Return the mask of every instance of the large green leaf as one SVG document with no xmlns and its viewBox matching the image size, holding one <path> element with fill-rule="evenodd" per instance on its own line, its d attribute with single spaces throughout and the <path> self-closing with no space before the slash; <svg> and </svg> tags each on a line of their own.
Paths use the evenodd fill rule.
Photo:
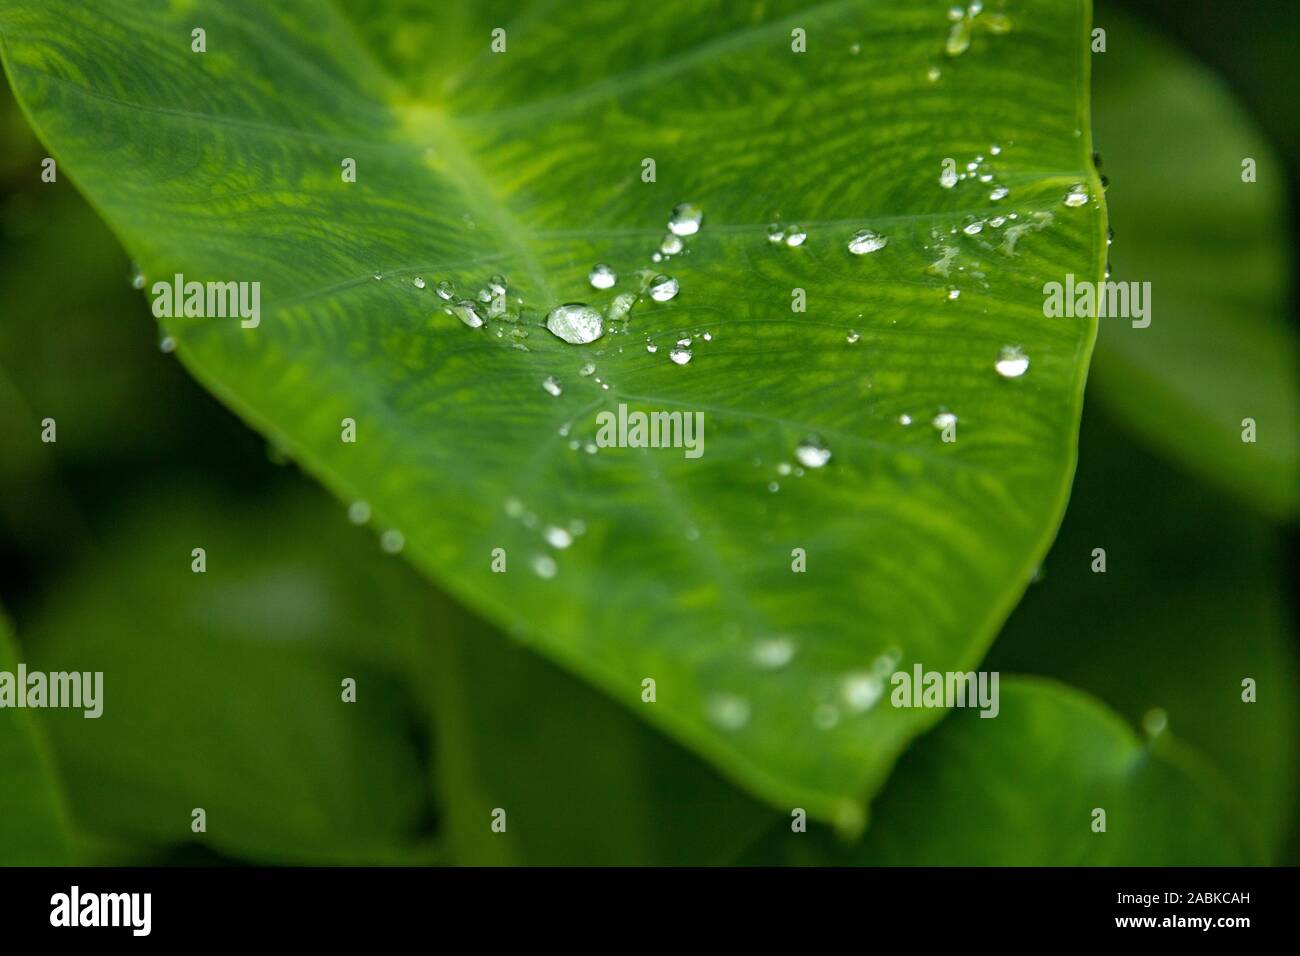
<svg viewBox="0 0 1300 956">
<path fill-rule="evenodd" d="M 1247 807 L 1242 826 L 1265 857 L 1275 857 L 1293 820 L 1297 783 L 1297 670 L 1292 621 L 1282 584 L 1284 563 L 1276 533 L 1255 516 L 1241 513 L 1232 501 L 1184 478 L 1123 435 L 1111 418 L 1091 409 L 1084 419 L 1077 489 L 1059 537 L 1045 563 L 1045 575 L 1018 607 L 986 660 L 986 667 L 1040 674 L 1063 680 L 1097 696 L 1137 727 L 1154 714 L 1163 714 L 1170 732 L 1205 754 Z M 1255 681 L 1255 701 L 1243 701 L 1243 679 Z M 1096 571 L 1098 547 L 1105 550 L 1105 572 Z"/>
<path fill-rule="evenodd" d="M 0 866 L 61 865 L 69 863 L 70 853 L 68 822 L 62 795 L 52 762 L 30 711 L 6 706 L 0 712 Z M 14 676 L 21 658 L 10 637 L 7 620 L 0 613 L 0 670 Z"/>
<path fill-rule="evenodd" d="M 1120 422 L 1201 476 L 1270 514 L 1294 515 L 1300 504 L 1300 351 L 1288 305 L 1293 256 L 1285 216 L 1286 170 L 1279 158 L 1219 79 L 1124 17 L 1106 15 L 1110 51 L 1097 59 L 1095 104 L 1097 142 L 1113 184 L 1107 196 L 1116 237 L 1112 251 L 1115 281 L 1151 282 L 1151 325 L 1140 329 L 1121 319 L 1102 320 L 1094 372 L 1098 398 L 1114 409 Z M 1243 419 L 1256 421 L 1256 442 L 1243 442 Z M 1242 163 L 1249 158 L 1257 164 L 1255 182 L 1244 182 Z"/>
<path fill-rule="evenodd" d="M 1090 157 L 1086 0 L 989 3 L 971 22 L 950 23 L 947 2 L 658 3 L 652 14 L 630 1 L 531 6 L 496 3 L 153 2 L 0 0 L 4 64 L 38 132 L 153 279 L 261 281 L 262 324 L 196 318 L 167 321 L 187 367 L 343 498 L 365 497 L 384 524 L 402 530 L 410 558 L 470 605 L 697 749 L 760 796 L 855 828 L 897 753 L 934 715 L 873 706 L 882 657 L 944 669 L 973 665 L 1014 603 L 1056 528 L 1071 473 L 1091 322 L 1043 319 L 1041 286 L 1066 274 L 1100 277 L 1105 225 Z M 675 275 L 682 291 L 669 303 L 644 299 L 592 346 L 566 345 L 539 325 L 552 306 L 578 299 L 604 307 L 648 266 Z M 706 415 L 704 457 L 673 450 L 595 449 L 596 413 L 619 406 Z M 469 296 L 495 272 L 506 277 L 523 315 L 472 330 L 440 311 L 434 283 L 448 279 Z M 689 200 L 704 210 L 703 228 L 667 263 L 650 263 L 673 205 Z M 1031 356 L 1028 375 L 1006 382 L 993 369 L 1001 348 L 1016 345 Z M 793 470 L 796 446 L 815 434 L 833 454 L 825 467 Z M 856 257 L 845 246 L 862 227 L 887 236 L 886 248 Z M 587 531 L 565 550 L 552 549 L 542 532 L 579 521 Z M 593 293 L 586 272 L 602 261 L 621 275 L 616 288 Z M 801 247 L 769 242 L 769 221 L 808 231 Z M 946 443 L 929 422 L 942 409 L 958 415 L 957 442 Z M 978 167 L 949 189 L 939 184 L 944 159 Z M 1062 204 L 1077 182 L 1094 198 L 1081 208 Z M 667 354 L 686 337 L 694 358 L 680 366 Z M 490 551 L 508 551 L 509 573 L 491 573 Z M 791 574 L 791 549 L 806 549 L 808 572 Z M 339 441 L 342 418 L 357 420 L 357 443 Z M 657 703 L 641 705 L 641 681 L 657 680 Z M 191 53 L 192 29 L 205 28 L 207 53 Z M 507 30 L 507 53 L 490 52 L 495 27 Z M 792 312 L 792 290 L 806 291 L 807 313 Z M 339 176 L 344 158 L 357 161 L 355 184 Z M 644 158 L 657 161 L 656 182 L 641 181 Z M 807 53 L 792 52 L 794 30 L 806 31 Z"/>
<path fill-rule="evenodd" d="M 947 866 L 958 865 L 1240 865 L 1259 861 L 1251 849 L 1242 808 L 1199 757 L 1170 735 L 1144 740 L 1111 711 L 1086 694 L 1040 678 L 1007 678 L 1000 684 L 1001 708 L 996 719 L 982 719 L 976 710 L 959 710 L 905 755 L 874 808 L 873 825 L 859 845 L 844 845 L 823 829 L 794 834 L 786 823 L 746 855 L 748 862 L 820 863 Z M 1098 809 L 1105 811 L 1105 832 L 1094 829 Z"/>
</svg>

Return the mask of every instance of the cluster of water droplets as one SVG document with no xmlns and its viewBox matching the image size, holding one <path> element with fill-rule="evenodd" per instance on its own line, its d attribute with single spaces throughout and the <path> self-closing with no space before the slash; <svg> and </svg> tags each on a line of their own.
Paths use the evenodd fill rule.
<svg viewBox="0 0 1300 956">
<path fill-rule="evenodd" d="M 529 567 L 539 578 L 550 579 L 558 575 L 559 567 L 555 554 L 568 549 L 586 532 L 586 523 L 581 519 L 575 518 L 564 524 L 543 522 L 517 498 L 511 497 L 505 501 L 503 510 L 508 517 L 516 521 L 528 530 L 536 533 L 547 550 L 536 552 L 529 557 Z"/>
</svg>

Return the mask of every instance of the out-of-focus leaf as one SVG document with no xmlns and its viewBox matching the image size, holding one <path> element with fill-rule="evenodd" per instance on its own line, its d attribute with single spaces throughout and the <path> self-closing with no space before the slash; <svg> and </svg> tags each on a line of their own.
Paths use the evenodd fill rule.
<svg viewBox="0 0 1300 956">
<path fill-rule="evenodd" d="M 432 687 L 437 731 L 437 779 L 445 814 L 448 848 L 457 864 L 600 865 L 700 865 L 725 863 L 771 824 L 772 812 L 718 776 L 708 765 L 611 701 L 521 647 L 511 644 L 450 606 L 439 619 Z M 492 810 L 505 810 L 506 830 L 492 831 Z M 657 700 L 639 705 L 649 708 L 663 705 Z"/>
<path fill-rule="evenodd" d="M 1114 282 L 1151 282 L 1151 325 L 1135 329 L 1127 319 L 1102 319 L 1092 377 L 1096 394 L 1124 425 L 1169 456 L 1258 509 L 1276 515 L 1294 515 L 1300 506 L 1300 359 L 1288 289 L 1293 267 L 1292 246 L 1285 218 L 1286 168 L 1218 79 L 1119 14 L 1107 15 L 1108 52 L 1095 58 L 1095 137 L 1112 183 L 1107 199 L 1116 236 L 1112 250 Z M 1242 162 L 1249 157 L 1257 163 L 1257 182 L 1242 182 Z M 1243 419 L 1256 422 L 1257 442 L 1242 442 Z"/>
<path fill-rule="evenodd" d="M 37 728 L 29 710 L 6 707 L 0 709 L 0 866 L 64 865 L 70 862 L 70 845 L 67 820 L 61 791 L 46 745 Z M 6 618 L 0 613 L 0 670 L 15 676 L 21 657 L 9 634 Z"/>
<path fill-rule="evenodd" d="M 787 822 L 745 856 L 745 862 L 898 865 L 1238 865 L 1257 861 L 1244 830 L 1243 810 L 1199 757 L 1167 735 L 1147 744 L 1121 718 L 1086 694 L 1043 679 L 1007 676 L 1000 682 L 1000 713 L 993 719 L 980 718 L 978 710 L 958 710 L 910 749 L 873 807 L 872 823 L 860 845 L 843 844 L 822 827 L 797 835 Z M 1105 833 L 1093 831 L 1096 809 L 1105 810 Z"/>
<path fill-rule="evenodd" d="M 1285 603 L 1283 560 L 1276 533 L 1233 501 L 1188 481 L 1120 435 L 1109 418 L 1090 413 L 1085 419 L 1076 489 L 1062 531 L 1045 564 L 1045 578 L 1032 588 L 1004 630 L 984 666 L 1005 671 L 1028 671 L 1057 678 L 1092 693 L 1139 727 L 1153 708 L 1166 713 L 1169 731 L 1204 754 L 1229 781 L 1247 808 L 1242 822 L 1262 854 L 1273 857 L 1291 824 L 1297 789 L 1297 672 L 1292 615 Z M 1243 702 L 1243 682 L 1248 677 L 1256 683 L 1256 703 Z M 1093 572 L 1098 548 L 1105 550 L 1105 573 Z"/>
<path fill-rule="evenodd" d="M 117 533 L 96 561 L 74 573 L 23 620 L 31 665 L 42 670 L 103 671 L 103 714 L 86 720 L 80 711 L 43 711 L 69 790 L 74 819 L 80 827 L 102 837 L 158 846 L 200 843 L 237 858 L 278 862 L 399 862 L 426 858 L 431 817 L 424 718 L 406 691 L 402 671 L 425 627 L 420 581 L 312 493 L 254 506 L 204 493 L 147 490 L 134 511 L 119 517 Z M 207 833 L 191 832 L 191 810 L 206 810 Z M 206 573 L 192 572 L 192 548 L 206 550 Z M 356 703 L 341 699 L 344 678 L 356 680 Z"/>
<path fill-rule="evenodd" d="M 643 6 L 622 0 L 522 9 L 515 4 L 202 0 L 189 4 L 0 0 L 4 65 L 41 136 L 153 279 L 261 281 L 262 324 L 249 330 L 233 320 L 169 320 L 183 360 L 206 385 L 345 498 L 363 497 L 405 534 L 412 559 L 469 605 L 632 708 L 644 676 L 658 680 L 660 705 L 641 712 L 768 801 L 855 827 L 898 753 L 935 715 L 875 708 L 870 664 L 887 652 L 945 669 L 979 660 L 1047 545 L 1064 506 L 1093 323 L 1043 320 L 1041 285 L 1066 273 L 1101 275 L 1104 217 L 1089 156 L 1087 2 L 997 1 L 958 25 L 940 0 L 718 5 L 706 15 L 686 0 Z M 640 269 L 671 272 L 682 288 L 671 302 L 643 300 L 592 347 L 566 346 L 538 324 L 553 306 L 638 290 Z M 679 450 L 595 449 L 596 413 L 619 407 L 705 414 L 704 457 L 687 460 Z M 470 300 L 493 272 L 505 275 L 521 318 L 471 330 L 441 311 L 434 285 L 448 279 Z M 698 202 L 705 222 L 680 255 L 652 264 L 674 203 Z M 1002 381 L 993 369 L 1001 349 L 1019 344 L 1033 363 L 1023 381 Z M 788 474 L 798 445 L 814 437 L 832 456 L 827 466 Z M 588 531 L 566 550 L 552 554 L 542 530 L 579 520 Z M 846 245 L 864 227 L 887 236 L 887 247 L 858 257 Z M 616 289 L 593 293 L 586 273 L 601 260 L 622 276 Z M 946 444 L 929 421 L 943 408 L 959 418 L 959 440 Z M 808 240 L 798 248 L 769 241 L 769 221 Z M 1094 197 L 1083 209 L 1061 202 L 1076 182 Z M 489 571 L 494 547 L 511 554 L 508 575 Z M 952 189 L 939 185 L 945 158 L 963 175 Z M 358 442 L 338 441 L 343 418 L 357 420 Z M 792 549 L 807 551 L 808 573 L 791 575 Z M 492 28 L 506 28 L 508 52 L 491 53 Z M 690 364 L 669 359 L 678 340 L 690 340 Z M 190 52 L 193 28 L 206 29 L 206 53 Z M 357 182 L 340 180 L 344 159 L 356 159 Z M 658 162 L 655 182 L 641 181 L 645 158 Z M 808 294 L 808 312 L 791 311 L 796 289 Z"/>
</svg>

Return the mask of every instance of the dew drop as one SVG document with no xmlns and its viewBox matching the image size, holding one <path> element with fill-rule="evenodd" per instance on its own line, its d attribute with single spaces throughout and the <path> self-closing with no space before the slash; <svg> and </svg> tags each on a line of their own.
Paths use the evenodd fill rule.
<svg viewBox="0 0 1300 956">
<path fill-rule="evenodd" d="M 810 437 L 803 440 L 795 449 L 795 456 L 804 467 L 815 469 L 825 466 L 832 457 L 832 452 L 818 438 Z"/>
<path fill-rule="evenodd" d="M 601 263 L 594 266 L 589 273 L 588 278 L 590 284 L 594 289 L 603 290 L 613 287 L 617 280 L 616 272 L 607 264 Z"/>
<path fill-rule="evenodd" d="M 997 373 L 1004 378 L 1018 378 L 1025 374 L 1031 361 L 1019 346 L 1005 346 L 1000 351 L 995 366 Z"/>
<path fill-rule="evenodd" d="M 807 233 L 801 228 L 794 225 L 786 235 L 784 240 L 787 247 L 795 248 L 803 245 L 807 237 Z"/>
<path fill-rule="evenodd" d="M 679 293 L 679 284 L 677 280 L 669 276 L 660 274 L 655 276 L 651 281 L 649 288 L 649 293 L 652 299 L 659 302 L 665 302 L 674 298 Z"/>
<path fill-rule="evenodd" d="M 573 538 L 570 532 L 563 528 L 554 525 L 546 527 L 543 531 L 543 536 L 549 545 L 557 549 L 566 549 L 572 544 Z"/>
<path fill-rule="evenodd" d="M 888 243 L 888 239 L 869 229 L 861 229 L 853 234 L 848 243 L 848 250 L 855 255 L 864 255 L 883 249 Z"/>
<path fill-rule="evenodd" d="M 557 397 L 562 394 L 562 388 L 554 376 L 547 376 L 542 383 L 542 388 L 550 395 Z"/>
<path fill-rule="evenodd" d="M 846 675 L 841 685 L 841 691 L 844 702 L 849 709 L 858 712 L 866 711 L 876 704 L 883 693 L 883 681 L 873 673 L 863 672 Z"/>
<path fill-rule="evenodd" d="M 724 730 L 734 731 L 742 728 L 748 723 L 750 716 L 750 705 L 744 698 L 731 694 L 714 694 L 709 698 L 706 709 L 709 718 L 715 725 Z"/>
<path fill-rule="evenodd" d="M 591 363 L 587 363 L 582 366 L 579 371 L 579 374 L 584 377 L 588 377 L 594 373 L 596 369 L 595 365 Z"/>
<path fill-rule="evenodd" d="M 905 426 L 911 425 L 913 420 L 911 416 L 905 413 L 899 415 L 898 419 L 899 423 Z"/>
<path fill-rule="evenodd" d="M 388 529 L 381 535 L 380 544 L 383 551 L 389 554 L 397 554 L 403 549 L 405 542 L 404 535 L 398 529 Z"/>
<path fill-rule="evenodd" d="M 958 176 L 955 169 L 945 164 L 940 176 L 939 183 L 943 189 L 951 189 L 955 187 L 958 181 Z"/>
<path fill-rule="evenodd" d="M 423 289 L 426 287 L 426 283 L 423 277 L 417 276 L 413 280 L 413 285 L 418 289 Z"/>
<path fill-rule="evenodd" d="M 438 282 L 435 287 L 435 292 L 442 300 L 451 300 L 456 292 L 452 282 L 444 279 Z"/>
<path fill-rule="evenodd" d="M 940 412 L 934 416 L 931 423 L 936 429 L 941 430 L 957 425 L 958 417 L 954 414 L 950 412 Z"/>
<path fill-rule="evenodd" d="M 849 344 L 855 344 L 859 342 L 861 337 L 860 333 L 855 330 L 851 330 L 846 337 L 846 342 Z"/>
<path fill-rule="evenodd" d="M 139 266 L 133 263 L 132 266 L 132 274 L 130 278 L 130 284 L 133 289 L 140 290 L 144 288 L 146 283 L 146 278 Z"/>
<path fill-rule="evenodd" d="M 613 299 L 608 310 L 608 318 L 612 321 L 627 320 L 636 301 L 636 295 L 632 293 L 622 293 Z"/>
<path fill-rule="evenodd" d="M 462 299 L 453 305 L 443 306 L 443 311 L 455 317 L 468 327 L 473 328 L 480 328 L 483 324 L 484 320 L 477 304 L 470 300 Z"/>
<path fill-rule="evenodd" d="M 1155 707 L 1148 710 L 1144 715 L 1142 719 L 1143 728 L 1147 735 L 1153 738 L 1159 736 L 1167 729 L 1169 721 L 1167 712 L 1162 708 Z"/>
<path fill-rule="evenodd" d="M 965 235 L 972 236 L 977 235 L 983 230 L 985 223 L 981 220 L 976 220 L 965 225 L 962 230 Z"/>
<path fill-rule="evenodd" d="M 840 722 L 840 712 L 834 705 L 823 703 L 814 710 L 813 723 L 818 729 L 825 730 L 833 729 Z"/>
<path fill-rule="evenodd" d="M 603 319 L 597 310 L 585 304 L 579 303 L 569 303 L 557 307 L 551 310 L 547 317 L 546 328 L 554 335 L 571 344 L 587 344 L 600 338 L 603 334 Z"/>
<path fill-rule="evenodd" d="M 163 336 L 159 342 L 159 348 L 162 353 L 166 354 L 170 354 L 174 352 L 176 347 L 175 339 L 171 336 Z"/>
<path fill-rule="evenodd" d="M 368 502 L 361 500 L 357 500 L 350 505 L 348 511 L 348 518 L 350 522 L 356 525 L 362 525 L 369 521 L 371 514 L 371 508 Z"/>
<path fill-rule="evenodd" d="M 537 576 L 544 579 L 550 579 L 555 577 L 558 571 L 558 566 L 555 560 L 548 555 L 535 555 L 531 563 L 532 569 Z"/>
<path fill-rule="evenodd" d="M 488 290 L 493 297 L 504 296 L 507 291 L 506 280 L 500 275 L 494 275 L 489 279 L 488 286 Z"/>
<path fill-rule="evenodd" d="M 679 346 L 670 351 L 669 356 L 672 362 L 680 366 L 688 364 L 692 358 L 692 354 L 690 350 Z"/>
<path fill-rule="evenodd" d="M 1068 207 L 1079 207 L 1085 205 L 1089 199 L 1089 193 L 1086 186 L 1080 183 L 1073 186 L 1067 194 L 1064 200 L 1064 204 Z"/>
<path fill-rule="evenodd" d="M 773 223 L 768 226 L 768 237 L 769 241 L 775 244 L 779 244 L 785 242 L 785 233 L 783 228 L 778 224 Z"/>
<path fill-rule="evenodd" d="M 1004 199 L 1009 195 L 1009 188 L 1003 186 L 999 186 L 992 190 L 989 196 L 990 200 L 997 201 Z"/>
<path fill-rule="evenodd" d="M 678 254 L 683 250 L 684 246 L 681 238 L 671 233 L 665 236 L 660 246 L 659 252 L 664 256 L 670 256 Z"/>
<path fill-rule="evenodd" d="M 787 637 L 773 637 L 758 641 L 754 646 L 752 652 L 753 661 L 758 667 L 768 670 L 776 670 L 784 667 L 793 659 L 796 649 L 795 643 Z"/>
<path fill-rule="evenodd" d="M 682 203 L 674 207 L 668 225 L 669 230 L 676 236 L 690 236 L 695 234 L 700 230 L 703 214 L 699 207 L 691 203 Z"/>
</svg>

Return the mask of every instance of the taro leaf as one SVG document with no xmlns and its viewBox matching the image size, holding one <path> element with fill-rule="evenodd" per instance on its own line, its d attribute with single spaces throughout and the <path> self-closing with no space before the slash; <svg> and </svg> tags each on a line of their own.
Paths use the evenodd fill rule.
<svg viewBox="0 0 1300 956">
<path fill-rule="evenodd" d="M 1285 217 L 1286 173 L 1283 163 L 1218 79 L 1126 18 L 1106 16 L 1110 48 L 1097 64 L 1095 108 L 1098 146 L 1113 184 L 1108 195 L 1116 237 L 1112 251 L 1115 282 L 1151 282 L 1151 325 L 1140 329 L 1121 319 L 1102 319 L 1094 372 L 1097 394 L 1127 427 L 1194 472 L 1267 513 L 1288 516 L 1300 509 L 1300 355 L 1287 301 L 1293 259 Z M 1255 420 L 1256 442 L 1241 440 L 1245 418 Z M 1243 160 L 1256 162 L 1255 182 L 1243 182 Z"/>
<path fill-rule="evenodd" d="M 1000 684 L 1000 712 L 995 719 L 980 718 L 978 710 L 958 710 L 906 754 L 873 808 L 873 824 L 860 845 L 845 846 L 823 829 L 795 835 L 786 823 L 746 854 L 745 862 L 824 863 L 899 865 L 1239 865 L 1259 862 L 1251 850 L 1241 807 L 1197 754 L 1167 735 L 1145 742 L 1117 715 L 1086 694 L 1045 679 L 1007 676 Z M 1105 810 L 1105 832 L 1093 831 L 1095 809 Z"/>
<path fill-rule="evenodd" d="M 39 732 L 31 711 L 14 707 L 12 702 L 0 710 L 0 766 L 3 770 L 3 783 L 0 787 L 0 866 L 65 865 L 71 860 L 68 824 L 61 791 L 45 742 Z M 24 659 L 10 638 L 7 621 L 0 614 L 0 670 L 16 679 L 18 663 Z"/>
<path fill-rule="evenodd" d="M 1275 532 L 1225 498 L 1183 478 L 1119 433 L 1111 418 L 1090 410 L 1084 419 L 1077 488 L 1060 535 L 1046 561 L 1044 579 L 1030 590 L 999 638 L 985 666 L 1006 671 L 1030 671 L 1063 680 L 1100 698 L 1136 726 L 1162 711 L 1170 732 L 1205 754 L 1248 807 L 1242 825 L 1265 855 L 1275 856 L 1291 823 L 1297 788 L 1297 667 L 1283 585 L 1283 560 Z M 1248 677 L 1255 682 L 1255 702 L 1244 702 L 1242 681 Z M 1106 572 L 1094 572 L 1096 547 L 1105 550 Z"/>
<path fill-rule="evenodd" d="M 382 523 L 402 530 L 409 558 L 466 603 L 687 743 L 762 798 L 855 828 L 895 756 L 935 715 L 876 707 L 879 668 L 893 659 L 944 669 L 974 665 L 1019 595 L 1059 521 L 1070 476 L 1092 322 L 1042 318 L 1042 285 L 1067 274 L 1101 277 L 1105 220 L 1089 158 L 1087 2 L 990 2 L 969 22 L 950 23 L 946 1 L 700 4 L 603 2 L 517 8 L 516 3 L 102 2 L 0 0 L 5 66 L 38 133 L 153 280 L 261 282 L 260 325 L 245 329 L 232 318 L 168 319 L 183 361 L 204 384 L 343 498 L 365 497 Z M 673 274 L 682 290 L 671 302 L 644 298 L 593 345 L 566 345 L 539 325 L 551 307 L 579 299 L 604 309 L 648 268 Z M 626 403 L 632 411 L 704 413 L 704 456 L 687 459 L 683 449 L 598 448 L 595 415 Z M 446 279 L 471 300 L 495 272 L 507 279 L 509 315 L 472 330 L 441 310 L 434 284 Z M 703 209 L 703 228 L 666 262 L 651 263 L 675 203 Z M 993 362 L 1008 345 L 1023 346 L 1033 363 L 1022 380 L 1000 380 Z M 812 435 L 832 453 L 824 468 L 801 466 L 794 449 Z M 858 257 L 846 245 L 864 227 L 888 237 L 885 248 Z M 586 274 L 599 261 L 619 273 L 617 287 L 593 292 Z M 552 547 L 544 529 L 586 529 L 566 550 Z M 942 409 L 959 417 L 951 444 L 929 423 Z M 1093 197 L 1080 208 L 1062 204 L 1075 182 Z M 805 243 L 769 242 L 772 220 Z M 962 176 L 952 189 L 939 185 L 945 158 Z M 641 706 L 642 679 L 657 680 L 657 703 Z M 685 338 L 693 358 L 682 366 L 668 354 Z M 491 572 L 492 549 L 508 553 L 508 573 Z M 807 552 L 807 573 L 791 574 L 793 548 Z M 342 419 L 357 421 L 357 442 L 340 442 Z M 490 50 L 496 27 L 505 28 L 506 53 Z M 192 53 L 193 30 L 202 28 L 207 52 Z M 356 183 L 343 182 L 344 160 L 356 160 Z"/>
<path fill-rule="evenodd" d="M 256 507 L 188 488 L 149 488 L 146 499 L 113 521 L 114 533 L 95 560 L 81 567 L 22 624 L 32 666 L 44 670 L 90 670 L 103 672 L 103 715 L 93 720 L 69 710 L 41 711 L 67 782 L 74 820 L 93 837 L 143 848 L 199 844 L 235 858 L 267 862 L 389 863 L 431 859 L 427 835 L 431 817 L 423 717 L 406 693 L 403 666 L 424 634 L 419 581 L 405 566 L 378 567 L 341 513 L 332 524 L 321 520 L 323 496 L 275 497 Z M 206 572 L 191 572 L 191 548 L 206 548 Z M 191 832 L 191 810 L 206 810 L 207 832 Z M 345 677 L 356 679 L 356 702 L 343 702 L 341 687 Z"/>
</svg>

